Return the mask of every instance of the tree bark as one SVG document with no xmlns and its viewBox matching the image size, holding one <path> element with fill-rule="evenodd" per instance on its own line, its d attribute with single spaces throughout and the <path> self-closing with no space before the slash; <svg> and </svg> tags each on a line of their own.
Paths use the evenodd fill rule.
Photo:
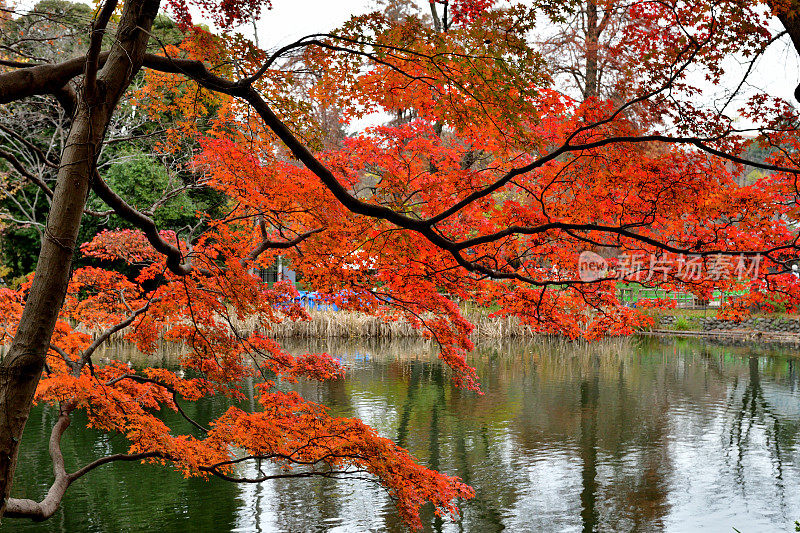
<svg viewBox="0 0 800 533">
<path fill-rule="evenodd" d="M 769 4 L 787 31 L 791 39 L 796 51 L 800 54 L 800 1 L 796 0 L 792 0 L 788 2 L 780 2 L 775 0 L 771 0 Z M 800 84 L 795 89 L 794 95 L 796 100 L 800 103 Z"/>
<path fill-rule="evenodd" d="M 597 97 L 599 94 L 598 79 L 598 43 L 599 39 L 598 16 L 598 10 L 597 6 L 593 0 L 589 0 L 586 5 L 585 61 L 586 59 L 585 72 L 584 100 L 591 97 Z"/>
<path fill-rule="evenodd" d="M 96 73 L 89 70 L 97 63 L 97 53 L 92 63 L 90 56 L 86 61 L 87 70 L 82 89 L 77 91 L 79 100 L 61 162 L 35 275 L 16 334 L 9 351 L 0 364 L 0 518 L 3 514 L 12 484 L 20 441 L 39 379 L 43 370 L 51 336 L 65 295 L 71 272 L 71 262 L 84 207 L 96 165 L 96 159 L 109 122 L 122 94 L 141 66 L 149 36 L 149 32 L 159 7 L 159 0 L 130 0 L 125 4 L 114 43 L 102 69 Z M 98 48 L 104 27 L 94 29 L 90 48 Z M 112 12 L 117 2 L 109 0 L 98 17 Z M 64 87 L 61 83 L 50 87 L 54 94 Z M 90 87 L 85 86 L 85 79 L 91 80 Z"/>
</svg>

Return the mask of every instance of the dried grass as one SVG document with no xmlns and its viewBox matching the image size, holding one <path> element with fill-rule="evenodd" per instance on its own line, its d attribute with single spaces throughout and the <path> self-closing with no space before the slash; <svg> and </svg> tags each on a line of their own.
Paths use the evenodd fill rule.
<svg viewBox="0 0 800 533">
<path fill-rule="evenodd" d="M 360 344 L 391 340 L 395 342 L 402 340 L 407 342 L 398 344 L 404 353 L 409 353 L 409 342 L 417 346 L 410 352 L 428 351 L 431 341 L 425 334 L 425 330 L 415 328 L 406 320 L 387 320 L 369 314 L 349 311 L 309 310 L 310 320 L 284 320 L 278 323 L 260 324 L 255 316 L 238 320 L 233 312 L 231 322 L 239 335 L 246 337 L 256 331 L 273 338 L 306 343 L 326 343 L 353 340 Z M 533 339 L 547 337 L 532 331 L 530 327 L 521 325 L 516 317 L 489 317 L 489 311 L 475 306 L 462 307 L 462 315 L 476 327 L 470 336 L 475 344 L 498 343 L 506 339 Z M 113 335 L 95 354 L 95 361 L 114 359 L 139 363 L 154 364 L 153 356 L 141 354 L 132 344 L 124 340 L 124 331 Z M 183 344 L 166 341 L 161 334 L 155 354 L 164 360 L 154 362 L 173 367 L 178 362 L 180 353 L 185 352 Z M 94 336 L 100 334 L 100 330 L 75 324 L 75 330 Z M 0 345 L 0 360 L 9 346 Z"/>
<path fill-rule="evenodd" d="M 406 320 L 389 321 L 369 314 L 348 311 L 310 310 L 311 321 L 297 321 L 285 320 L 279 323 L 271 324 L 265 329 L 260 330 L 263 334 L 276 338 L 381 338 L 388 339 L 411 338 L 425 338 L 425 330 L 415 328 Z M 472 334 L 473 339 L 484 338 L 496 338 L 529 337 L 535 335 L 529 327 L 521 325 L 516 317 L 499 318 L 490 316 L 486 313 L 472 311 L 465 314 L 465 318 L 476 326 Z M 248 334 L 256 330 L 257 324 L 252 320 L 244 320 L 234 324 L 242 334 Z"/>
</svg>

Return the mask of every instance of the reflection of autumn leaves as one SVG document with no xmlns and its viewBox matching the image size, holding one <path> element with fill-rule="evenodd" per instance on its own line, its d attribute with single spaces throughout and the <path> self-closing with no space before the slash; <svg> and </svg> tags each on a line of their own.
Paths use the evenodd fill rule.
<svg viewBox="0 0 800 533">
<path fill-rule="evenodd" d="M 478 356 L 487 389 L 512 381 L 510 372 L 522 372 L 532 380 L 504 388 L 501 395 L 462 401 L 481 389 L 478 374 L 468 361 L 473 327 L 453 300 L 477 301 L 502 317 L 516 317 L 532 331 L 592 340 L 631 333 L 651 320 L 618 302 L 615 283 L 575 284 L 575 253 L 586 246 L 654 253 L 664 247 L 762 249 L 791 238 L 791 180 L 777 173 L 752 187 L 737 187 L 733 170 L 698 152 L 639 142 L 675 112 L 666 101 L 654 102 L 653 117 L 617 111 L 618 102 L 570 98 L 553 88 L 546 63 L 527 41 L 538 13 L 521 5 L 491 11 L 487 0 L 452 1 L 452 27 L 445 31 L 413 16 L 392 20 L 379 13 L 353 18 L 336 34 L 282 50 L 304 53 L 289 61 L 278 57 L 245 83 L 227 81 L 255 72 L 268 56 L 239 36 L 217 37 L 200 28 L 190 28 L 189 2 L 168 2 L 188 35 L 184 42 L 161 51 L 177 59 L 148 56 L 146 65 L 174 72 L 148 72 L 132 101 L 144 115 L 169 125 L 155 152 L 172 155 L 197 146 L 186 172 L 225 198 L 222 219 L 199 211 L 197 226 L 181 233 L 157 231 L 143 214 L 125 219 L 148 229 L 101 232 L 80 251 L 101 265 L 77 269 L 70 282 L 36 400 L 55 404 L 66 400 L 87 414 L 91 426 L 126 436 L 131 451 L 174 466 L 187 476 L 213 475 L 239 481 L 233 468 L 241 460 L 271 460 L 309 475 L 374 474 L 396 498 L 404 519 L 419 526 L 418 508 L 428 501 L 444 512 L 455 512 L 453 500 L 473 495 L 458 479 L 418 466 L 406 452 L 356 419 L 332 417 L 325 408 L 277 388 L 280 381 L 341 379 L 344 367 L 324 350 L 292 355 L 267 335 L 277 322 L 309 319 L 290 283 L 263 284 L 252 272 L 284 259 L 319 295 L 345 310 L 367 313 L 387 321 L 402 318 L 433 342 L 456 387 L 445 388 L 441 365 L 412 364 L 401 435 L 418 419 L 430 425 L 430 462 L 439 465 L 438 430 L 448 408 L 481 424 L 481 435 L 528 417 L 535 434 L 520 429 L 522 446 L 579 429 L 588 495 L 592 497 L 598 449 L 617 449 L 635 429 L 597 430 L 602 416 L 631 409 L 622 390 L 611 390 L 607 383 L 641 386 L 656 370 L 624 364 L 628 355 L 567 354 L 545 344 L 522 363 Z M 680 14 L 654 4 L 638 14 L 653 23 L 628 27 L 636 51 L 642 53 L 650 83 L 659 81 L 686 43 L 678 14 L 705 34 L 707 21 L 681 5 Z M 149 367 L 139 372 L 117 361 L 93 365 L 94 343 L 118 335 L 152 354 L 162 339 L 181 345 L 181 373 Z M 308 111 L 314 104 L 340 110 L 343 125 L 376 111 L 399 110 L 395 124 L 370 128 L 328 145 Z M 260 377 L 258 412 L 233 407 L 217 419 L 194 421 L 180 405 L 213 394 L 242 399 L 241 381 Z M 191 1 L 224 29 L 236 26 L 270 4 L 259 0 Z M 164 406 L 180 414 L 202 435 L 177 435 L 155 414 Z M 83 204 L 60 187 L 53 197 L 76 202 L 68 209 L 54 212 L 65 226 L 75 225 Z M 663 429 L 663 396 L 643 408 L 656 441 Z M 5 316 L 17 318 L 25 288 L 0 295 Z M 713 139 L 717 121 L 697 111 L 680 124 L 702 123 L 698 130 Z M 310 89 L 293 84 L 306 71 L 316 71 Z M 121 55 L 112 52 L 104 68 L 113 73 Z M 788 306 L 799 296 L 786 278 Z M 237 328 L 246 319 L 256 324 L 251 335 Z M 587 522 L 594 518 L 593 500 L 586 497 Z M 168 261 L 149 244 L 170 250 Z M 719 288 L 711 279 L 696 291 Z M 698 56 L 715 64 L 718 52 Z M 122 262 L 131 274 L 126 276 L 113 267 Z M 250 456 L 233 457 L 233 446 Z M 70 250 L 51 236 L 49 243 Z"/>
<path fill-rule="evenodd" d="M 249 243 L 236 243 L 237 230 L 220 229 L 214 242 L 199 241 L 194 248 L 210 270 L 185 277 L 172 276 L 164 267 L 164 257 L 150 255 L 140 232 L 104 232 L 83 249 L 99 258 L 125 261 L 140 270 L 134 281 L 112 270 L 88 266 L 74 273 L 48 359 L 48 372 L 39 383 L 36 400 L 53 404 L 69 399 L 76 409 L 85 411 L 91 427 L 124 435 L 130 443 L 130 453 L 157 463 L 171 464 L 186 476 L 214 475 L 236 481 L 235 466 L 243 459 L 235 453 L 280 463 L 285 475 L 339 477 L 357 476 L 366 473 L 376 477 L 395 496 L 402 518 L 412 525 L 419 525 L 418 509 L 429 501 L 446 514 L 455 514 L 454 499 L 472 496 L 471 489 L 454 478 L 419 466 L 409 454 L 356 419 L 331 417 L 324 407 L 276 390 L 275 377 L 286 383 L 302 378 L 325 381 L 341 379 L 344 370 L 340 362 L 323 351 L 291 355 L 274 340 L 256 332 L 244 337 L 235 326 L 246 318 L 255 317 L 264 330 L 276 321 L 306 319 L 307 315 L 295 302 L 298 291 L 289 283 L 277 283 L 270 287 L 246 273 L 239 261 L 210 262 L 219 256 L 223 239 L 232 237 L 231 246 L 244 248 Z M 140 372 L 114 359 L 103 365 L 92 365 L 93 337 L 84 331 L 98 331 L 126 323 L 131 326 L 121 334 L 144 352 L 154 353 L 160 338 L 183 345 L 180 372 L 149 367 Z M 267 380 L 257 387 L 261 410 L 252 414 L 233 407 L 216 420 L 188 420 L 200 434 L 176 435 L 157 413 L 164 407 L 186 416 L 182 404 L 216 394 L 242 400 L 241 381 L 256 374 Z M 446 340 L 452 325 L 465 339 L 469 329 L 450 302 L 444 305 L 447 321 L 430 314 L 430 305 L 419 324 Z M 7 318 L 18 312 L 22 290 L 0 292 Z"/>
</svg>

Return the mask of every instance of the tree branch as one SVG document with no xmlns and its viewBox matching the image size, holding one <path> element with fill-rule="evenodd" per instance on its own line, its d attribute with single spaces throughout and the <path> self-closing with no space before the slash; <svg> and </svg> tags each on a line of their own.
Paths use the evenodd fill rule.
<svg viewBox="0 0 800 533">
<path fill-rule="evenodd" d="M 265 123 L 281 140 L 295 157 L 317 176 L 339 202 L 352 212 L 385 220 L 402 228 L 420 233 L 433 244 L 450 253 L 459 265 L 470 271 L 499 279 L 515 279 L 537 286 L 573 284 L 583 284 L 583 281 L 541 281 L 516 273 L 502 272 L 468 260 L 461 255 L 462 246 L 442 236 L 432 228 L 435 224 L 455 214 L 472 203 L 495 192 L 515 178 L 536 169 L 566 153 L 578 152 L 616 143 L 642 143 L 658 141 L 671 144 L 689 144 L 713 155 L 735 162 L 774 171 L 800 174 L 800 170 L 750 161 L 721 151 L 711 147 L 706 143 L 716 140 L 693 137 L 672 137 L 658 134 L 638 136 L 608 137 L 597 141 L 571 144 L 574 134 L 559 148 L 525 166 L 513 169 L 492 184 L 467 196 L 443 212 L 426 220 L 413 219 L 384 206 L 364 202 L 353 196 L 341 185 L 330 169 L 320 162 L 277 116 L 254 88 L 246 83 L 229 81 L 209 71 L 202 62 L 147 55 L 143 65 L 164 72 L 183 73 L 207 89 L 218 91 L 247 101 Z M 685 251 L 650 238 L 648 244 L 667 250 Z M 631 232 L 631 237 L 642 241 L 643 237 Z M 596 127 L 607 122 L 602 120 L 590 126 Z M 614 233 L 619 233 L 620 228 L 612 228 Z M 578 130 L 587 132 L 587 125 Z M 508 236 L 504 234 L 497 238 Z"/>
<path fill-rule="evenodd" d="M 0 74 L 0 105 L 27 97 L 42 94 L 51 94 L 65 86 L 69 81 L 83 72 L 86 62 L 86 56 L 81 56 L 56 64 L 40 64 L 5 73 Z M 108 58 L 108 52 L 103 52 L 97 57 L 100 64 Z"/>
<path fill-rule="evenodd" d="M 141 307 L 132 312 L 127 318 L 102 332 L 82 354 L 79 363 L 74 368 L 75 373 L 79 374 L 84 366 L 88 362 L 95 351 L 109 338 L 115 333 L 129 326 L 135 321 L 137 317 L 146 312 L 153 300 L 150 300 Z"/>
<path fill-rule="evenodd" d="M 53 195 L 53 190 L 40 178 L 26 169 L 13 154 L 0 148 L 0 157 L 6 160 L 19 174 L 42 190 L 48 198 L 52 199 Z M 100 217 L 104 217 L 112 214 L 112 211 L 96 211 L 88 209 L 84 209 L 84 213 L 91 216 Z"/>
<path fill-rule="evenodd" d="M 76 406 L 71 402 L 66 402 L 60 406 L 59 417 L 51 432 L 49 443 L 49 452 L 53 465 L 55 479 L 43 500 L 39 502 L 33 500 L 12 498 L 8 499 L 4 516 L 15 518 L 29 518 L 38 521 L 47 519 L 56 512 L 65 493 L 72 481 L 66 471 L 62 452 L 60 448 L 61 437 L 70 425 L 70 413 Z"/>
<path fill-rule="evenodd" d="M 173 401 L 179 413 L 185 419 L 194 426 L 202 431 L 207 433 L 209 429 L 200 424 L 187 415 L 178 402 L 178 393 L 176 389 L 171 386 L 154 379 L 136 375 L 134 374 L 124 374 L 105 383 L 106 386 L 111 386 L 123 380 L 128 379 L 142 383 L 150 383 L 161 387 L 172 393 L 173 397 Z"/>
<path fill-rule="evenodd" d="M 242 265 L 249 261 L 253 261 L 263 253 L 270 249 L 289 249 L 299 244 L 311 236 L 324 230 L 324 228 L 317 228 L 301 234 L 294 239 L 282 242 L 269 240 L 267 233 L 266 225 L 263 219 L 259 219 L 259 225 L 263 241 L 242 260 Z"/>
<path fill-rule="evenodd" d="M 24 145 L 29 149 L 35 152 L 43 162 L 47 166 L 54 169 L 58 169 L 58 164 L 49 160 L 45 152 L 31 142 L 4 125 L 0 124 L 0 130 L 13 137 Z"/>
<path fill-rule="evenodd" d="M 94 98 L 96 90 L 97 73 L 99 65 L 99 58 L 101 50 L 102 42 L 108 23 L 117 5 L 117 0 L 106 0 L 106 2 L 101 8 L 96 17 L 92 22 L 90 43 L 86 57 L 84 75 L 85 73 L 84 90 L 87 97 Z"/>
<path fill-rule="evenodd" d="M 180 275 L 186 275 L 191 272 L 192 266 L 183 263 L 183 255 L 179 249 L 162 238 L 153 220 L 130 205 L 110 188 L 97 172 L 95 171 L 92 187 L 96 194 L 108 205 L 112 208 L 117 215 L 141 229 L 152 246 L 160 253 L 167 257 L 167 267 L 174 273 Z"/>
<path fill-rule="evenodd" d="M 117 461 L 135 461 L 148 458 L 163 457 L 163 455 L 159 452 L 142 452 L 144 453 L 130 454 L 115 454 L 98 459 L 88 464 L 75 472 L 68 474 L 71 482 L 81 477 L 92 470 L 102 465 Z"/>
</svg>

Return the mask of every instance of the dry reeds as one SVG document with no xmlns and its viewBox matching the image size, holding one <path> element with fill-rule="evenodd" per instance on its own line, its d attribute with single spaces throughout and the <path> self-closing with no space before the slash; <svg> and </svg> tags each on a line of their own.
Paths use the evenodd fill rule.
<svg viewBox="0 0 800 533">
<path fill-rule="evenodd" d="M 295 339 L 305 341 L 331 339 L 376 340 L 404 340 L 429 343 L 430 339 L 424 334 L 426 330 L 413 327 L 407 320 L 387 320 L 381 317 L 353 311 L 313 310 L 308 311 L 312 320 L 284 320 L 280 322 L 263 324 L 255 316 L 239 320 L 232 312 L 227 318 L 240 336 L 247 337 L 257 331 L 264 335 L 278 339 Z M 508 339 L 530 339 L 542 337 L 528 326 L 522 325 L 517 317 L 490 317 L 487 310 L 474 306 L 461 307 L 463 316 L 476 327 L 470 336 L 475 343 L 488 342 L 493 343 Z M 137 362 L 141 358 L 146 359 L 150 356 L 142 356 L 131 344 L 124 340 L 125 331 L 112 335 L 96 354 L 96 360 L 119 359 Z M 169 366 L 177 363 L 179 355 L 184 347 L 180 344 L 164 340 L 163 333 L 159 337 L 156 352 L 164 357 L 162 363 Z M 81 324 L 74 324 L 75 330 L 86 333 L 94 337 L 101 332 L 95 328 L 89 328 Z M 7 347 L 0 345 L 0 359 Z"/>
<path fill-rule="evenodd" d="M 374 338 L 396 339 L 403 338 L 423 338 L 426 330 L 413 327 L 407 320 L 388 321 L 379 317 L 363 313 L 349 311 L 309 310 L 311 320 L 305 321 L 285 320 L 279 323 L 269 324 L 267 328 L 259 330 L 264 334 L 276 338 Z M 490 318 L 487 313 L 473 312 L 465 314 L 465 318 L 475 325 L 472 338 L 503 338 L 529 336 L 534 335 L 530 327 L 521 325 L 516 317 Z M 251 320 L 245 320 L 236 324 L 237 329 L 244 334 L 254 331 L 257 325 Z"/>
</svg>

